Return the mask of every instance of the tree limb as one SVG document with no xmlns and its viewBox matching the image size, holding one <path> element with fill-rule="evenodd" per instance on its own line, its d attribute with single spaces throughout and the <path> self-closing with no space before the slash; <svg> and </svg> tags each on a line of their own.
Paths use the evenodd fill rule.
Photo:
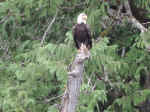
<svg viewBox="0 0 150 112">
<path fill-rule="evenodd" d="M 4 23 L 8 18 L 8 16 L 4 17 L 1 21 L 0 19 L 0 24 Z"/>
<path fill-rule="evenodd" d="M 47 28 L 46 31 L 45 31 L 41 41 L 41 46 L 42 46 L 48 33 L 51 29 L 52 26 L 56 19 L 58 12 L 58 10 L 50 23 Z"/>
<path fill-rule="evenodd" d="M 128 20 L 129 23 L 131 23 L 137 28 L 142 32 L 140 33 L 146 32 L 148 29 L 143 26 L 135 17 L 129 17 Z"/>
<path fill-rule="evenodd" d="M 80 94 L 80 87 L 82 83 L 83 78 L 84 66 L 84 61 L 88 59 L 90 56 L 90 52 L 85 48 L 86 47 L 82 45 L 81 48 L 80 52 L 78 52 L 70 68 L 70 71 L 68 73 L 68 79 L 67 86 L 66 90 L 62 99 L 62 104 L 60 112 L 74 112 L 76 111 L 76 107 L 78 103 L 78 97 Z"/>
<path fill-rule="evenodd" d="M 124 6 L 127 12 L 127 14 L 129 17 L 128 18 L 128 22 L 131 23 L 142 32 L 143 32 L 147 31 L 147 27 L 146 29 L 135 17 L 134 18 L 130 7 L 129 1 L 127 0 L 124 2 Z"/>
<path fill-rule="evenodd" d="M 122 18 L 127 18 L 128 23 L 134 24 L 132 25 L 137 28 L 142 32 L 148 31 L 147 30 L 147 28 L 146 28 L 133 16 L 131 8 L 128 0 L 125 1 L 120 4 L 119 3 L 118 10 L 113 10 L 115 9 L 108 8 L 108 12 L 109 16 L 113 17 L 114 20 L 115 18 L 115 22 L 116 20 L 115 24 L 114 24 L 115 26 L 117 21 L 117 24 L 119 21 L 119 24 L 123 22 L 120 22 L 124 19 Z M 126 11 L 126 13 L 121 12 L 121 11 L 123 8 L 124 7 Z"/>
<path fill-rule="evenodd" d="M 82 2 L 79 4 L 75 4 L 74 6 L 68 7 L 62 6 L 64 7 L 60 6 L 62 7 L 57 7 L 60 9 L 66 11 L 73 11 L 74 9 L 83 7 L 83 6 L 88 4 L 86 2 Z"/>
</svg>

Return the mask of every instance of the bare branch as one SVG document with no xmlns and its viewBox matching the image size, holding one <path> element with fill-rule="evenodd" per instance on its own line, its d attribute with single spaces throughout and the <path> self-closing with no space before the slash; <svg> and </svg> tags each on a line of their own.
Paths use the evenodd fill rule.
<svg viewBox="0 0 150 112">
<path fill-rule="evenodd" d="M 111 87 L 115 86 L 113 84 L 109 79 L 108 72 L 104 66 L 103 64 L 101 65 L 104 78 L 103 76 L 102 80 L 106 83 L 108 83 Z"/>
<path fill-rule="evenodd" d="M 85 48 L 86 47 L 82 45 L 81 48 L 80 52 L 78 52 L 70 68 L 70 71 L 68 73 L 68 79 L 67 86 L 66 90 L 62 99 L 62 107 L 60 111 L 61 112 L 74 112 L 76 111 L 76 107 L 78 103 L 78 97 L 80 94 L 80 87 L 82 83 L 83 78 L 84 66 L 84 61 L 88 59 L 90 56 L 90 52 Z"/>
<path fill-rule="evenodd" d="M 115 21 L 115 24 L 113 25 L 116 25 L 116 23 L 120 23 L 119 24 L 123 22 L 120 22 L 124 19 L 122 18 L 127 18 L 128 23 L 134 24 L 132 25 L 137 28 L 142 32 L 148 31 L 147 30 L 147 28 L 146 28 L 133 16 L 131 8 L 128 0 L 127 0 L 123 2 L 121 2 L 123 3 L 118 6 L 118 10 L 114 10 L 110 8 L 108 8 L 108 13 L 111 18 L 112 16 Z M 127 13 L 122 13 L 121 11 L 123 7 L 125 8 L 126 12 Z"/>
<path fill-rule="evenodd" d="M 66 11 L 72 11 L 76 8 L 80 8 L 84 6 L 84 5 L 88 5 L 87 4 L 86 2 L 83 2 L 79 4 L 75 4 L 74 6 L 68 7 L 62 6 L 64 7 L 60 6 L 62 7 L 57 7 L 60 9 Z"/>
<path fill-rule="evenodd" d="M 126 0 L 124 4 L 126 10 L 129 17 L 128 18 L 128 22 L 131 23 L 142 32 L 148 31 L 147 30 L 136 18 L 132 16 L 132 12 L 130 7 L 129 2 L 130 1 Z"/>
<path fill-rule="evenodd" d="M 56 19 L 58 12 L 59 11 L 57 11 L 54 17 L 48 26 L 45 32 L 44 33 L 44 34 L 41 41 L 41 46 L 42 46 L 48 33 L 51 29 L 52 26 Z"/>
<path fill-rule="evenodd" d="M 124 2 L 124 6 L 126 10 L 127 14 L 127 15 L 131 17 L 132 15 L 132 13 L 130 5 L 128 0 L 127 0 Z"/>
<path fill-rule="evenodd" d="M 137 18 L 131 17 L 129 19 L 128 17 L 128 22 L 131 23 L 137 28 L 142 32 L 140 33 L 146 32 L 148 29 L 143 26 L 138 20 L 135 19 Z"/>
<path fill-rule="evenodd" d="M 141 23 L 144 24 L 150 24 L 150 22 L 144 22 L 146 23 Z"/>
<path fill-rule="evenodd" d="M 44 99 L 44 102 L 47 103 L 51 102 L 51 101 L 59 98 L 63 96 L 64 95 L 59 95 L 54 97 L 53 97 L 49 99 Z"/>
<path fill-rule="evenodd" d="M 121 57 L 124 57 L 125 56 L 126 48 L 124 46 L 122 49 Z"/>
<path fill-rule="evenodd" d="M 8 18 L 8 16 L 4 17 L 1 21 L 0 19 L 0 24 L 4 23 Z"/>
</svg>

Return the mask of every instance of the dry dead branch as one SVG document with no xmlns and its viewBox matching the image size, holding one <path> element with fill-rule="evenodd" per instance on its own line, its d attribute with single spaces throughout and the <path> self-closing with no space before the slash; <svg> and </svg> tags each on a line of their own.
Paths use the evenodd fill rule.
<svg viewBox="0 0 150 112">
<path fill-rule="evenodd" d="M 56 19 L 58 12 L 59 11 L 57 11 L 51 22 L 49 24 L 45 32 L 44 33 L 44 34 L 41 41 L 41 46 L 42 46 L 44 42 L 46 37 L 52 26 Z"/>
<path fill-rule="evenodd" d="M 90 57 L 90 53 L 83 44 L 81 47 L 81 48 L 80 52 L 78 52 L 72 64 L 68 73 L 68 78 L 67 87 L 65 91 L 64 96 L 62 98 L 62 104 L 60 112 L 74 112 L 76 111 L 76 107 L 78 103 L 78 97 L 80 94 L 80 87 L 82 83 L 83 78 L 84 66 L 84 61 L 88 59 Z"/>
</svg>

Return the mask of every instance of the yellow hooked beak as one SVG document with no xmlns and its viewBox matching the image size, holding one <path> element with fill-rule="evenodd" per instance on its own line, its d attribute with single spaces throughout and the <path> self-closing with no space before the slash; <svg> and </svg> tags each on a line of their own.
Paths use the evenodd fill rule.
<svg viewBox="0 0 150 112">
<path fill-rule="evenodd" d="M 87 20 L 87 16 L 85 15 L 83 15 L 82 19 L 86 21 Z"/>
</svg>

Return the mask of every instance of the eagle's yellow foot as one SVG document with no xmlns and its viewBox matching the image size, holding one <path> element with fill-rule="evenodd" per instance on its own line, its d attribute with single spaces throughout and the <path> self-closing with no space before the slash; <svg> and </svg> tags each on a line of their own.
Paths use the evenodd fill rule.
<svg viewBox="0 0 150 112">
<path fill-rule="evenodd" d="M 77 52 L 81 52 L 80 48 L 79 50 L 78 48 Z"/>
</svg>

